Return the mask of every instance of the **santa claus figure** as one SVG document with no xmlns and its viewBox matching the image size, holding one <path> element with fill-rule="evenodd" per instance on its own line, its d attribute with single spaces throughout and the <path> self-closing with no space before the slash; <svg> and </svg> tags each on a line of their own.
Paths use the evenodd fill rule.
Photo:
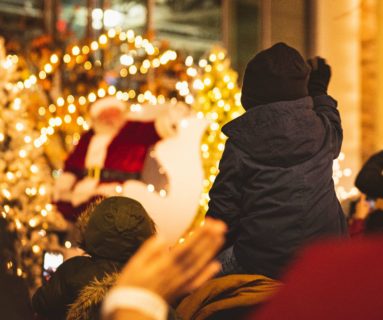
<svg viewBox="0 0 383 320">
<path fill-rule="evenodd" d="M 92 129 L 83 134 L 75 148 L 69 155 L 64 164 L 63 172 L 58 179 L 55 187 L 54 200 L 59 209 L 67 220 L 75 221 L 79 215 L 94 198 L 102 195 L 111 196 L 121 192 L 121 185 L 131 179 L 140 179 L 147 154 L 151 147 L 162 138 L 172 135 L 175 130 L 174 121 L 178 116 L 162 116 L 152 119 L 127 120 L 126 105 L 121 101 L 113 97 L 108 97 L 96 101 L 90 108 L 90 114 L 92 122 Z"/>
</svg>

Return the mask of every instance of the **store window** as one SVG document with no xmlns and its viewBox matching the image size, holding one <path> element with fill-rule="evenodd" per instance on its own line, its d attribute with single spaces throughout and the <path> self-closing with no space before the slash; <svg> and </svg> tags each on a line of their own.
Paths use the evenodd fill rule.
<svg viewBox="0 0 383 320">
<path fill-rule="evenodd" d="M 131 29 L 137 32 L 141 33 L 145 30 L 146 26 L 147 18 L 147 1 L 133 1 L 117 0 L 108 1 L 108 3 L 104 8 L 103 21 L 105 29 L 115 28 L 119 28 L 123 30 Z"/>
<path fill-rule="evenodd" d="M 261 39 L 261 17 L 262 0 L 238 0 L 236 1 L 232 1 L 228 9 L 228 18 L 231 24 L 228 26 L 229 32 L 229 40 L 228 45 L 233 65 L 240 75 L 240 80 L 241 80 L 247 63 L 262 46 Z"/>
<path fill-rule="evenodd" d="M 222 43 L 222 6 L 223 0 L 156 0 L 153 12 L 153 26 L 157 38 L 168 40 L 172 47 L 178 49 L 182 49 L 193 55 L 200 55 L 210 49 L 213 44 L 218 43 Z"/>
<path fill-rule="evenodd" d="M 88 15 L 87 0 L 61 0 L 60 5 L 58 11 L 59 11 L 57 25 L 57 29 L 58 33 L 61 37 L 72 38 L 76 38 L 80 39 L 86 37 L 88 19 Z"/>
<path fill-rule="evenodd" d="M 42 34 L 44 31 L 44 10 L 43 1 L 37 0 L 31 0 L 27 1 L 21 0 L 0 0 L 0 23 L 1 27 L 0 31 L 0 35 L 8 40 L 24 42 Z"/>
<path fill-rule="evenodd" d="M 56 27 L 61 34 L 71 35 L 79 39 L 87 37 L 95 37 L 104 31 L 113 28 L 117 28 L 123 30 L 131 29 L 138 33 L 143 33 L 146 27 L 147 7 L 145 0 L 139 1 L 135 1 L 113 0 L 109 1 L 99 0 L 84 0 L 80 1 L 74 0 L 60 0 L 59 19 Z"/>
</svg>

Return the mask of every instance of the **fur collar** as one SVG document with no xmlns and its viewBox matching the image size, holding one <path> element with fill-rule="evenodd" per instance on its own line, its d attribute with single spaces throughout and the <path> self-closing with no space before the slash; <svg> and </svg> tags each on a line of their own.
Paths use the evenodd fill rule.
<svg viewBox="0 0 383 320">
<path fill-rule="evenodd" d="M 88 285 L 82 289 L 79 295 L 73 304 L 69 305 L 69 309 L 66 320 L 86 320 L 91 318 L 92 311 L 96 308 L 98 308 L 105 296 L 109 289 L 115 284 L 118 274 L 119 273 L 113 273 L 105 276 L 103 279 L 99 280 L 96 279 Z"/>
</svg>

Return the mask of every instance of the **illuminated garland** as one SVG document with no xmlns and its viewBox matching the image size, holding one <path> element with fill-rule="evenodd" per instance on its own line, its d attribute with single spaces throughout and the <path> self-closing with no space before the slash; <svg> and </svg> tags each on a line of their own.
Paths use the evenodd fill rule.
<svg viewBox="0 0 383 320">
<path fill-rule="evenodd" d="M 130 30 L 124 32 L 111 29 L 105 34 L 100 35 L 98 39 L 82 46 L 76 45 L 69 47 L 65 53 L 54 52 L 49 57 L 48 61 L 42 63 L 42 67 L 37 73 L 37 77 L 33 75 L 22 83 L 19 87 L 28 87 L 31 83 L 47 80 L 48 76 L 53 76 L 61 64 L 66 69 L 75 65 L 81 66 L 87 73 L 94 67 L 101 68 L 102 64 L 100 60 L 91 61 L 92 55 L 98 51 L 107 49 L 109 45 L 117 46 L 122 53 L 119 56 L 119 74 L 121 78 L 140 74 L 144 75 L 177 60 L 177 53 L 172 50 L 161 50 L 146 39 Z M 122 90 L 117 90 L 115 86 L 101 82 L 98 88 L 91 90 L 86 94 L 76 97 L 71 94 L 59 97 L 48 106 L 41 106 L 38 110 L 39 116 L 36 120 L 41 128 L 41 136 L 38 142 L 42 145 L 48 141 L 47 136 L 53 136 L 59 129 L 65 133 L 64 139 L 66 146 L 74 145 L 79 138 L 81 131 L 89 128 L 87 121 L 87 107 L 97 99 L 107 96 L 114 96 L 123 101 L 130 101 L 132 110 L 140 110 L 141 104 L 147 102 L 151 104 L 164 103 L 166 99 L 164 94 L 154 95 L 149 89 L 141 92 L 130 89 L 126 92 Z"/>
<path fill-rule="evenodd" d="M 48 110 L 51 116 L 48 121 L 48 126 L 41 128 L 41 132 L 40 141 L 42 146 L 47 140 L 47 136 L 51 136 L 56 132 L 56 128 L 59 129 L 63 126 L 75 123 L 80 129 L 74 134 L 72 142 L 76 143 L 80 137 L 79 132 L 90 129 L 88 122 L 82 115 L 87 113 L 88 105 L 99 98 L 103 98 L 107 96 L 113 96 L 120 100 L 125 101 L 133 100 L 133 102 L 130 106 L 130 111 L 135 112 L 140 111 L 144 102 L 152 105 L 163 104 L 168 100 L 163 95 L 155 96 L 148 90 L 143 93 L 138 94 L 133 90 L 129 90 L 128 92 L 116 91 L 115 86 L 109 86 L 107 90 L 101 88 L 95 92 L 88 93 L 88 96 L 81 96 L 76 98 L 72 95 L 67 96 L 66 98 L 60 97 L 57 100 L 55 104 L 50 104 L 47 108 L 42 106 L 38 110 L 39 116 L 45 116 Z"/>
<path fill-rule="evenodd" d="M 54 53 L 50 56 L 49 61 L 45 63 L 40 71 L 38 71 L 38 78 L 43 80 L 56 71 L 61 62 L 67 65 L 74 64 L 81 65 L 87 71 L 91 70 L 94 66 L 101 66 L 102 62 L 97 60 L 92 63 L 89 58 L 91 54 L 99 50 L 106 49 L 109 42 L 113 41 L 115 45 L 120 45 L 122 49 L 125 53 L 120 56 L 120 63 L 121 65 L 120 76 L 125 77 L 139 73 L 143 74 L 147 74 L 150 69 L 159 67 L 166 64 L 170 61 L 174 61 L 177 57 L 176 51 L 171 50 L 167 50 L 161 54 L 158 47 L 155 46 L 148 40 L 139 35 L 135 35 L 133 29 L 126 32 L 111 29 L 105 34 L 100 35 L 98 39 L 82 46 L 75 45 L 68 49 L 68 51 L 62 55 L 58 53 Z M 144 59 L 140 65 L 135 63 L 135 57 L 144 54 L 148 56 L 148 59 Z M 140 50 L 145 51 L 140 53 Z"/>
</svg>

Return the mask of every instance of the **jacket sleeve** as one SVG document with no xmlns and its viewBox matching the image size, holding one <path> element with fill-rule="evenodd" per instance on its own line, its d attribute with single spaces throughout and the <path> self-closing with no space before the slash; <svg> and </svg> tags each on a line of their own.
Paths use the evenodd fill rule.
<svg viewBox="0 0 383 320">
<path fill-rule="evenodd" d="M 337 109 L 337 101 L 331 97 L 327 95 L 322 95 L 320 96 L 313 97 L 314 105 L 314 109 L 317 114 L 323 121 L 330 137 L 331 145 L 331 149 L 333 153 L 333 159 L 336 159 L 339 155 L 341 149 L 343 137 L 343 132 L 341 124 L 341 120 L 339 112 Z"/>
<path fill-rule="evenodd" d="M 224 152 L 220 161 L 219 168 L 219 172 L 209 193 L 210 200 L 209 203 L 209 208 L 207 212 L 207 216 L 222 220 L 226 223 L 228 227 L 226 247 L 230 246 L 236 237 L 241 209 L 240 202 L 241 204 L 243 168 L 235 146 L 229 139 L 226 143 Z"/>
<path fill-rule="evenodd" d="M 57 315 L 65 315 L 69 304 L 73 302 L 73 291 L 70 287 L 69 280 L 80 268 L 83 263 L 84 257 L 79 256 L 69 259 L 59 266 L 55 273 L 51 277 L 48 282 L 38 289 L 32 298 L 32 307 L 37 314 L 51 319 L 57 318 Z"/>
</svg>

